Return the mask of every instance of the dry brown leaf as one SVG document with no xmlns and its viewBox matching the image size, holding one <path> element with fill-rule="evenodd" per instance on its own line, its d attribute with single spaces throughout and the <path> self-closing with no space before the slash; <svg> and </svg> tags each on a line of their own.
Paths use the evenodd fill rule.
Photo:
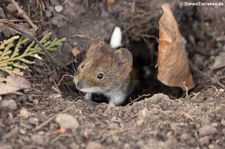
<svg viewBox="0 0 225 149">
<path fill-rule="evenodd" d="M 220 52 L 220 56 L 219 54 L 215 59 L 215 61 L 214 64 L 209 68 L 212 70 L 219 69 L 223 67 L 225 67 L 225 52 L 221 53 Z"/>
<path fill-rule="evenodd" d="M 21 89 L 31 88 L 31 85 L 29 81 L 24 78 L 19 76 L 15 76 L 9 75 L 6 79 L 7 82 L 5 83 L 0 83 L 0 95 L 11 93 L 13 93 Z"/>
<path fill-rule="evenodd" d="M 185 49 L 185 45 L 183 41 L 176 21 L 171 11 L 170 7 L 171 6 L 167 3 L 161 6 L 163 10 L 163 14 L 159 21 L 159 37 L 158 58 L 158 72 L 157 76 L 158 80 L 159 80 L 166 85 L 176 87 L 180 87 L 184 90 L 188 90 L 194 87 L 195 85 L 190 70 L 186 53 Z"/>
</svg>

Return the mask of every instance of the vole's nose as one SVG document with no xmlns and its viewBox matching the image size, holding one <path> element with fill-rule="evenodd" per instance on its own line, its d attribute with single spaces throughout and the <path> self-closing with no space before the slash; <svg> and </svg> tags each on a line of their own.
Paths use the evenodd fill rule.
<svg viewBox="0 0 225 149">
<path fill-rule="evenodd" d="M 82 81 L 78 81 L 76 84 L 76 88 L 79 90 L 83 88 L 83 87 L 82 83 L 83 85 Z"/>
</svg>

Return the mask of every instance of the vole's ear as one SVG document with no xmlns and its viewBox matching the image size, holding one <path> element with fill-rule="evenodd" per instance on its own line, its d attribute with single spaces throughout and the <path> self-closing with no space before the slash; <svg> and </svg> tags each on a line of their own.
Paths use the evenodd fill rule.
<svg viewBox="0 0 225 149">
<path fill-rule="evenodd" d="M 117 50 L 114 53 L 114 58 L 113 60 L 114 64 L 118 66 L 119 67 L 125 68 L 124 69 L 125 71 L 130 72 L 133 64 L 133 57 L 130 51 L 126 49 L 122 48 Z"/>
<path fill-rule="evenodd" d="M 104 49 L 108 49 L 106 48 L 110 46 L 108 45 L 107 44 L 105 41 L 101 40 L 96 40 L 94 41 L 93 41 L 89 47 L 88 52 L 88 53 L 92 53 L 95 52 L 93 53 L 104 51 Z"/>
</svg>

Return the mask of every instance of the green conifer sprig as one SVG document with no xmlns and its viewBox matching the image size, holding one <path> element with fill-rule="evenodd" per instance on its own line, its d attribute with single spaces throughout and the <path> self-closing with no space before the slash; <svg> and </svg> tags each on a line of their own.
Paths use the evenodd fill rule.
<svg viewBox="0 0 225 149">
<path fill-rule="evenodd" d="M 28 43 L 29 39 L 27 38 L 22 37 L 18 36 L 14 36 L 9 39 L 0 42 L 0 70 L 12 75 L 23 75 L 23 70 L 27 68 L 29 64 L 33 64 L 31 60 L 27 59 L 29 57 L 35 57 L 36 54 L 44 54 L 45 52 L 42 48 L 37 45 L 35 45 L 35 42 L 31 42 L 28 46 L 26 46 L 25 50 L 20 50 Z M 61 45 L 66 40 L 65 38 L 59 39 L 56 38 L 50 41 L 50 37 L 51 33 L 49 33 L 40 40 L 40 43 L 44 46 L 46 50 L 50 51 L 54 51 L 58 49 L 56 48 Z M 0 78 L 2 77 L 0 74 Z"/>
</svg>

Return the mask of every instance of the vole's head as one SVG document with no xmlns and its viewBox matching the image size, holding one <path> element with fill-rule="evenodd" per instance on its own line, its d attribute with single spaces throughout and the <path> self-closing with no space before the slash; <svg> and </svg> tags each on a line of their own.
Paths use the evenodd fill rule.
<svg viewBox="0 0 225 149">
<path fill-rule="evenodd" d="M 75 75 L 74 79 L 77 89 L 83 92 L 90 92 L 90 93 L 94 92 L 98 92 L 102 93 L 107 92 L 117 87 L 126 81 L 129 76 L 130 72 L 132 68 L 132 61 L 133 61 L 131 53 L 126 49 L 121 49 L 117 50 L 110 48 L 108 44 L 103 41 L 97 41 L 93 43 L 92 43 L 86 55 L 86 57 L 83 62 L 79 65 L 77 73 Z"/>
</svg>

